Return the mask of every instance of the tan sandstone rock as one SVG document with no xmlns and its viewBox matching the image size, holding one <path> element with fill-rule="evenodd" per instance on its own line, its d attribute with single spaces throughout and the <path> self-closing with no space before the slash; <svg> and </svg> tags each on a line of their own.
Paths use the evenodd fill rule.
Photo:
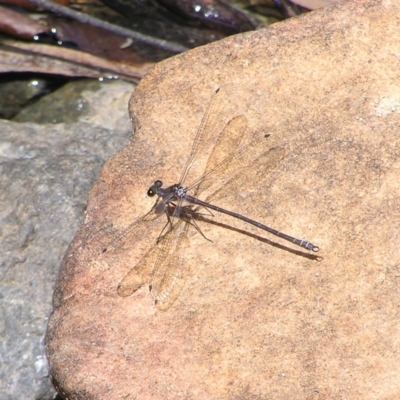
<svg viewBox="0 0 400 400">
<path fill-rule="evenodd" d="M 52 377 L 65 397 L 75 399 L 395 399 L 400 397 L 399 315 L 400 240 L 400 5 L 394 1 L 348 1 L 254 32 L 242 34 L 193 50 L 160 63 L 141 82 L 130 101 L 130 110 L 136 129 L 130 145 L 107 162 L 90 196 L 86 218 L 64 259 L 54 295 L 54 310 L 50 319 L 46 341 Z M 225 197 L 218 198 L 218 205 L 234 210 L 296 237 L 307 239 L 320 247 L 320 262 L 309 252 L 244 223 L 213 213 L 216 223 L 198 222 L 209 242 L 191 226 L 184 263 L 190 267 L 180 296 L 165 312 L 157 309 L 148 288 L 149 276 L 144 277 L 145 283 L 132 296 L 122 297 L 117 294 L 118 285 L 133 268 L 149 268 L 142 258 L 153 247 L 165 222 L 163 217 L 135 232 L 113 251 L 102 252 L 112 239 L 152 207 L 154 200 L 146 197 L 147 188 L 158 178 L 168 186 L 178 181 L 201 119 L 216 88 L 221 87 L 232 95 L 220 119 L 215 119 L 216 130 L 233 116 L 244 115 L 252 132 L 271 134 L 265 141 L 267 148 L 283 150 L 285 156 L 272 167 Z M 147 256 L 154 259 L 155 250 Z"/>
</svg>

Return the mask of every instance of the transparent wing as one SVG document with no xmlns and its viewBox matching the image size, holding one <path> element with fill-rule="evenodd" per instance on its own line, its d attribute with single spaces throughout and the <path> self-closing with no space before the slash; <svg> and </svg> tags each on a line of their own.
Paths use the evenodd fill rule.
<svg viewBox="0 0 400 400">
<path fill-rule="evenodd" d="M 106 260 L 108 264 L 118 265 L 126 263 L 129 258 L 129 253 L 135 243 L 136 246 L 143 245 L 144 238 L 148 238 L 149 230 L 155 229 L 159 228 L 161 224 L 165 223 L 160 220 L 163 214 L 159 214 L 155 213 L 157 202 L 149 212 L 137 219 L 123 231 L 117 235 L 113 237 L 111 241 L 103 248 L 102 255 Z M 150 248 L 145 255 L 129 272 L 118 286 L 117 292 L 119 296 L 125 297 L 132 294 L 142 286 L 149 278 L 151 268 L 154 264 L 154 260 L 158 250 L 157 246 L 147 243 L 146 247 Z"/>
<path fill-rule="evenodd" d="M 285 153 L 284 149 L 279 147 L 268 149 L 263 149 L 259 140 L 255 140 L 249 144 L 243 152 L 238 152 L 235 158 L 233 156 L 232 164 L 226 168 L 230 172 L 224 175 L 224 182 L 217 186 L 213 186 L 209 192 L 205 202 L 218 202 L 225 197 L 232 195 L 236 195 L 246 189 L 253 182 L 261 182 L 271 170 L 273 170 L 284 157 Z"/>
<path fill-rule="evenodd" d="M 189 248 L 189 241 L 187 235 L 190 224 L 182 220 L 178 220 L 171 230 L 163 239 L 162 243 L 158 244 L 160 248 L 151 279 L 150 290 L 158 309 L 163 310 L 167 310 L 176 300 L 179 296 L 182 290 L 189 272 L 190 268 L 189 264 L 184 259 L 185 249 Z"/>
<path fill-rule="evenodd" d="M 143 223 L 150 221 L 154 221 L 163 214 L 160 212 L 156 213 L 157 208 L 160 207 L 160 203 L 157 199 L 157 201 L 149 211 L 145 214 L 138 218 L 125 229 L 121 232 L 113 237 L 107 245 L 103 250 L 103 253 L 109 253 L 114 252 L 122 248 L 125 243 L 130 242 L 130 238 L 131 239 L 138 236 L 138 231 L 146 225 L 148 230 L 148 225 Z"/>
<path fill-rule="evenodd" d="M 242 147 L 251 140 L 250 133 L 247 129 L 247 119 L 243 116 L 239 116 L 230 120 L 226 125 L 219 136 L 217 141 L 210 155 L 203 175 L 195 181 L 190 184 L 189 188 L 195 196 L 200 193 L 206 190 L 211 186 L 214 185 L 218 186 L 222 180 L 220 179 L 227 171 L 229 164 L 233 165 L 232 160 L 240 147 Z"/>
<path fill-rule="evenodd" d="M 117 292 L 119 296 L 124 297 L 129 296 L 136 292 L 145 282 L 150 282 L 152 270 L 155 265 L 155 261 L 158 256 L 162 242 L 165 238 L 165 236 L 159 239 L 159 244 L 152 247 L 134 267 L 130 271 L 123 279 L 118 286 Z"/>
<path fill-rule="evenodd" d="M 238 101 L 236 94 L 238 90 L 234 85 L 225 85 L 215 92 L 202 119 L 193 143 L 192 148 L 179 182 L 183 187 L 185 182 L 192 182 L 197 177 L 203 174 L 207 160 L 203 156 L 210 153 L 211 149 L 215 147 L 219 137 L 229 118 L 233 115 L 237 115 Z"/>
<path fill-rule="evenodd" d="M 158 244 L 151 248 L 139 262 L 124 278 L 119 285 L 117 290 L 118 296 L 125 297 L 131 295 L 137 291 L 145 282 L 150 282 L 150 291 L 155 301 L 157 308 L 164 311 L 168 309 L 176 300 L 179 296 L 182 290 L 190 269 L 189 264 L 184 262 L 184 254 L 185 250 L 189 245 L 189 241 L 187 237 L 189 226 L 184 220 L 175 219 L 175 223 L 167 233 L 159 239 Z"/>
<path fill-rule="evenodd" d="M 204 175 L 199 178 L 188 187 L 188 191 L 196 197 L 206 191 L 209 200 L 215 192 L 219 192 L 232 193 L 234 189 L 241 191 L 253 182 L 257 182 L 262 179 L 268 171 L 275 167 L 284 155 L 284 150 L 280 148 L 269 148 L 268 143 L 268 138 L 263 135 L 253 135 L 247 128 L 247 119 L 243 116 L 238 116 L 229 121 L 218 137 L 216 144 L 211 153 L 205 169 Z M 231 189 L 225 185 L 232 181 Z"/>
</svg>

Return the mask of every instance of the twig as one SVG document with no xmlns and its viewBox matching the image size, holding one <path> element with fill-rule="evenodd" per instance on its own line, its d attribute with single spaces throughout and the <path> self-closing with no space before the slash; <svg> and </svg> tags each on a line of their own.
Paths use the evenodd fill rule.
<svg viewBox="0 0 400 400">
<path fill-rule="evenodd" d="M 28 0 L 31 2 L 49 11 L 65 16 L 83 23 L 86 23 L 109 31 L 119 35 L 131 38 L 135 40 L 173 52 L 178 53 L 188 50 L 185 46 L 173 43 L 136 32 L 129 29 L 118 26 L 88 15 L 63 6 L 57 4 L 47 0 Z"/>
</svg>

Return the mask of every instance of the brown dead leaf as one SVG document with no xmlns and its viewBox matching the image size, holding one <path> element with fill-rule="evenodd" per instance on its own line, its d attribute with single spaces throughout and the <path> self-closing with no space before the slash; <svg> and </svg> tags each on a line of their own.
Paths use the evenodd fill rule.
<svg viewBox="0 0 400 400">
<path fill-rule="evenodd" d="M 35 72 L 64 75 L 69 76 L 102 77 L 106 75 L 110 75 L 133 81 L 140 79 L 149 69 L 154 63 L 148 63 L 140 65 L 129 64 L 125 62 L 109 61 L 87 53 L 71 49 L 41 44 L 33 44 L 7 40 L 3 40 L 0 44 L 0 57 L 3 61 L 0 65 L 0 72 Z"/>
</svg>

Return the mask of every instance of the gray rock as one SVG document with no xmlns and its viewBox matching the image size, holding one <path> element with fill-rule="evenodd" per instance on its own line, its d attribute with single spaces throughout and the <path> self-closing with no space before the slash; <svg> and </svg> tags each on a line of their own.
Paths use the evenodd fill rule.
<svg viewBox="0 0 400 400">
<path fill-rule="evenodd" d="M 105 160 L 128 142 L 130 124 L 126 108 L 127 100 L 134 85 L 116 82 L 120 89 L 114 109 L 109 103 L 107 111 L 107 129 L 98 125 L 102 123 L 92 117 L 100 112 L 93 105 L 91 123 L 80 123 L 49 125 L 23 124 L 0 120 L 0 251 L 2 255 L 0 263 L 0 398 L 5 400 L 12 399 L 51 399 L 55 392 L 50 382 L 44 348 L 44 337 L 48 316 L 51 310 L 51 299 L 56 275 L 64 253 L 78 228 L 84 214 L 87 195 Z M 121 125 L 119 108 L 121 99 L 125 105 L 126 123 Z M 93 92 L 92 99 L 99 95 Z"/>
</svg>

